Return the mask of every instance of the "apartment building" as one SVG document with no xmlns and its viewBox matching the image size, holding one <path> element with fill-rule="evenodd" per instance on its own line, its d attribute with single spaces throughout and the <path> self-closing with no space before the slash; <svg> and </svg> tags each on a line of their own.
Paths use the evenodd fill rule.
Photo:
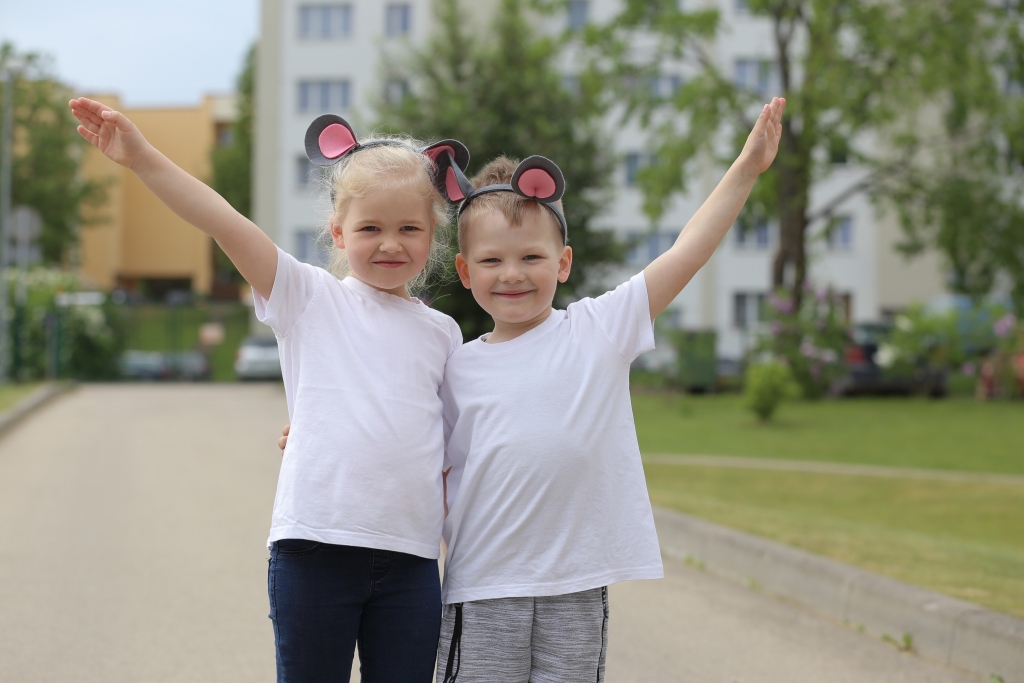
<svg viewBox="0 0 1024 683">
<path fill-rule="evenodd" d="M 88 147 L 83 162 L 83 173 L 91 179 L 108 183 L 106 203 L 94 210 L 103 222 L 81 230 L 79 274 L 88 285 L 107 290 L 117 287 L 142 292 L 158 299 L 171 290 L 194 291 L 208 296 L 214 285 L 213 240 L 178 217 L 147 189 L 134 173 L 113 163 L 94 147 Z M 196 107 L 123 108 L 117 95 L 90 95 L 114 108 L 125 112 L 152 143 L 178 165 L 196 177 L 208 181 L 211 173 L 210 154 L 216 145 L 228 143 L 236 113 L 234 96 L 208 96 Z"/>
<path fill-rule="evenodd" d="M 382 1 L 378 0 L 262 0 L 261 56 L 257 84 L 257 139 L 254 208 L 257 222 L 287 251 L 308 262 L 319 262 L 314 239 L 330 208 L 322 204 L 302 148 L 303 135 L 308 122 L 324 111 L 341 113 L 359 128 L 372 121 L 374 104 L 400 85 L 380 81 L 381 58 L 426 41 L 432 29 L 431 0 Z M 817 286 L 831 285 L 845 297 L 852 322 L 875 321 L 914 302 L 928 302 L 944 292 L 940 259 L 932 253 L 907 264 L 898 254 L 899 227 L 892 216 L 881 215 L 863 195 L 843 204 L 838 223 L 828 238 L 817 234 L 810 245 L 810 277 Z M 683 328 L 716 330 L 720 357 L 739 358 L 746 349 L 762 317 L 762 304 L 770 288 L 772 259 L 777 243 L 777 226 L 767 222 L 744 232 L 734 227 L 717 253 L 662 317 L 666 325 Z M 722 170 L 709 165 L 685 195 L 676 199 L 654 227 L 644 214 L 635 175 L 650 157 L 646 134 L 636 125 L 620 126 L 613 112 L 607 127 L 620 159 L 607 212 L 597 224 L 634 243 L 625 266 L 613 279 L 623 281 L 668 248 L 721 176 Z M 766 100 L 778 90 L 773 64 L 773 38 L 768 23 L 747 13 L 744 0 L 687 0 L 721 10 L 724 28 L 710 52 L 721 68 L 742 83 L 764 93 Z M 617 0 L 572 0 L 564 14 L 539 20 L 538 31 L 551 32 L 609 19 L 617 9 Z M 857 179 L 860 170 L 837 157 L 828 179 L 815 185 L 811 205 L 826 203 Z M 692 74 L 668 69 L 653 86 L 670 92 Z M 494 0 L 466 3 L 476 14 L 466 21 L 483 21 Z M 573 77 L 574 65 L 568 56 L 564 64 L 567 80 Z"/>
</svg>

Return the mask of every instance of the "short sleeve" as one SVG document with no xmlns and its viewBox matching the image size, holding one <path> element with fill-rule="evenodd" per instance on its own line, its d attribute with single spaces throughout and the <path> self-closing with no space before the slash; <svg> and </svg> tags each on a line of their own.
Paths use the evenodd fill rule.
<svg viewBox="0 0 1024 683">
<path fill-rule="evenodd" d="M 594 324 L 600 329 L 623 358 L 630 363 L 643 353 L 655 348 L 654 331 L 644 273 L 640 272 L 629 280 L 613 290 L 593 299 L 585 299 L 570 306 L 570 310 L 575 307 L 582 307 L 593 320 Z"/>
<path fill-rule="evenodd" d="M 278 247 L 278 259 L 276 272 L 270 299 L 265 299 L 254 290 L 253 295 L 256 316 L 259 321 L 270 326 L 278 337 L 286 336 L 308 307 L 322 283 L 323 271 L 313 266 L 299 262 L 292 256 Z"/>
</svg>

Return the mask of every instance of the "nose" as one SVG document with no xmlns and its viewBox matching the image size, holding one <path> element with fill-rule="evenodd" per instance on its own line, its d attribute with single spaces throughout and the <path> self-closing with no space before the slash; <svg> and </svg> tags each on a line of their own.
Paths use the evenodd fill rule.
<svg viewBox="0 0 1024 683">
<path fill-rule="evenodd" d="M 386 253 L 396 253 L 402 250 L 402 246 L 396 237 L 392 235 L 385 235 L 380 245 L 379 250 Z"/>
<path fill-rule="evenodd" d="M 499 278 L 501 282 L 506 284 L 520 282 L 526 279 L 523 270 L 517 265 L 519 264 L 514 262 L 512 263 L 508 263 L 501 271 Z"/>
</svg>

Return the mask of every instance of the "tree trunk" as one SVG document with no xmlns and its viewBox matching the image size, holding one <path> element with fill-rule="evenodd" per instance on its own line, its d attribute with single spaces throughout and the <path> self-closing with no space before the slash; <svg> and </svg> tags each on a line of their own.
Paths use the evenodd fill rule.
<svg viewBox="0 0 1024 683">
<path fill-rule="evenodd" d="M 779 185 L 779 201 L 780 239 L 773 266 L 773 288 L 786 288 L 792 292 L 795 306 L 799 307 L 806 278 L 806 262 L 805 241 L 806 237 L 810 160 L 809 156 L 801 147 L 799 137 L 793 132 L 791 123 L 783 118 L 783 128 L 778 161 Z"/>
</svg>

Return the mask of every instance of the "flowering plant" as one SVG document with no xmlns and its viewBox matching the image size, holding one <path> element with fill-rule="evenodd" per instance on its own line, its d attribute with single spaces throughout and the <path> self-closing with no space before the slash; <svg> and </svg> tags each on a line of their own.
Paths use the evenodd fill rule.
<svg viewBox="0 0 1024 683">
<path fill-rule="evenodd" d="M 825 395 L 833 383 L 845 373 L 844 353 L 850 342 L 850 333 L 845 300 L 829 287 L 815 290 L 808 285 L 798 308 L 791 293 L 781 289 L 769 296 L 764 314 L 769 324 L 753 348 L 756 354 L 774 357 L 787 365 L 804 398 L 816 399 Z"/>
</svg>

